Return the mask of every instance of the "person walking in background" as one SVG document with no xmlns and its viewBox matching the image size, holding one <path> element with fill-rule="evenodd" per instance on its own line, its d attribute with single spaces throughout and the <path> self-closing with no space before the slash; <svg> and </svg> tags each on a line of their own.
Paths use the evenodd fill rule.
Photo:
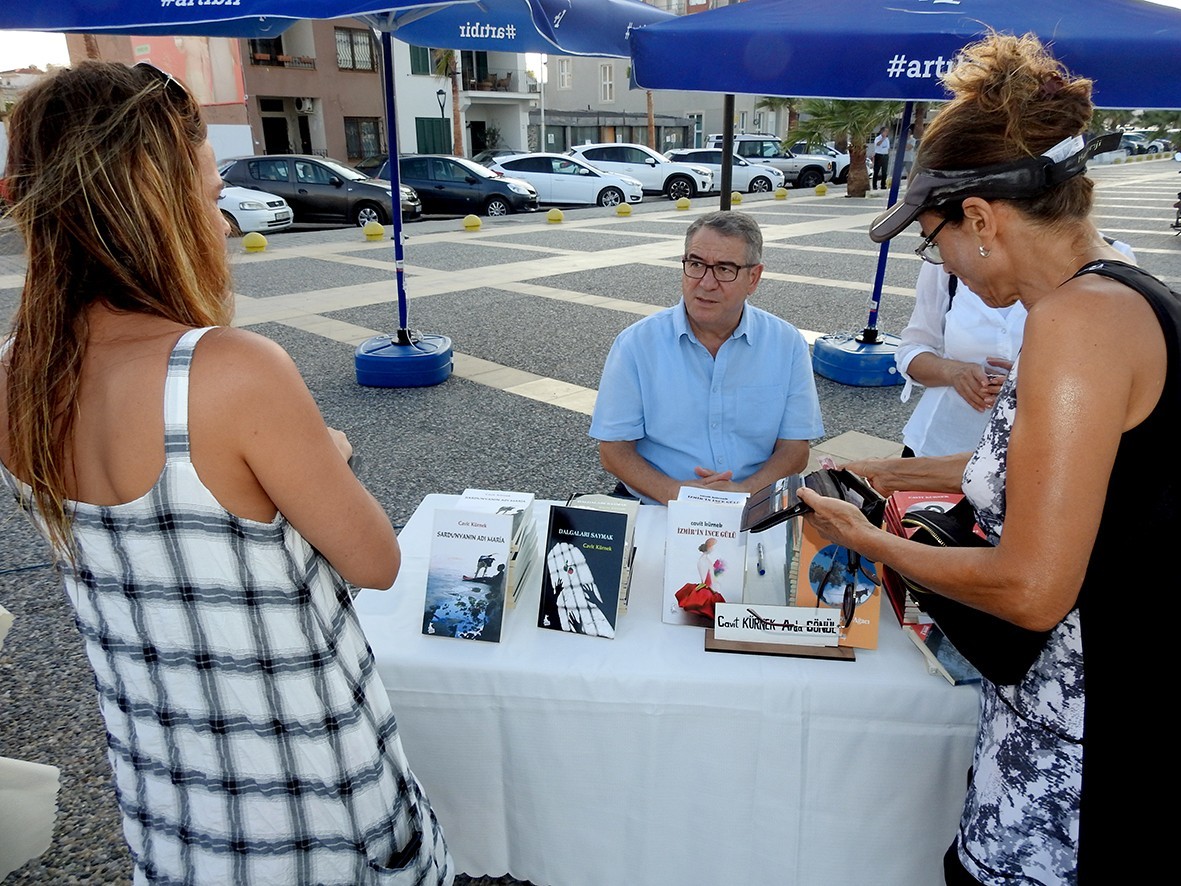
<svg viewBox="0 0 1181 886">
<path fill-rule="evenodd" d="M 993 35 L 964 49 L 961 63 L 944 78 L 954 95 L 925 133 L 905 198 L 874 220 L 870 237 L 882 243 L 917 220 L 921 226 L 920 257 L 944 266 L 994 308 L 1022 303 L 1028 311 L 1023 342 L 975 452 L 937 458 L 867 460 L 846 465 L 880 490 L 963 491 L 991 545 L 938 548 L 895 536 L 869 524 L 855 506 L 801 489 L 798 496 L 815 511 L 804 518 L 829 539 L 886 565 L 932 591 L 1041 635 L 1019 661 L 1011 648 L 990 650 L 1018 677 L 981 683 L 981 718 L 967 796 L 955 841 L 944 859 L 948 884 L 1071 884 L 1103 881 L 1113 871 L 1133 882 L 1154 882 L 1164 868 L 1152 853 L 1129 853 L 1119 838 L 1128 809 L 1149 809 L 1159 795 L 1159 762 L 1153 754 L 1128 754 L 1128 747 L 1153 741 L 1157 729 L 1145 697 L 1158 698 L 1171 671 L 1167 643 L 1128 644 L 1110 616 L 1112 595 L 1128 585 L 1128 559 L 1171 550 L 1181 529 L 1181 483 L 1170 469 L 1145 482 L 1145 469 L 1173 449 L 1181 396 L 1181 296 L 1131 264 L 1101 236 L 1091 220 L 1093 182 L 1083 174 L 1092 152 L 1106 149 L 1109 138 L 1081 139 L 1092 120 L 1091 81 L 1073 76 L 1032 36 Z M 1165 824 L 1150 822 L 1146 846 L 1164 836 Z"/>
<path fill-rule="evenodd" d="M 903 176 L 908 178 L 912 167 L 917 146 L 916 139 L 914 133 L 915 128 L 913 124 L 909 124 L 904 150 L 903 167 Z"/>
<path fill-rule="evenodd" d="M 884 189 L 888 186 L 886 181 L 888 173 L 889 152 L 891 147 L 891 141 L 889 135 L 889 127 L 883 126 L 873 141 L 873 156 L 872 189 Z"/>
<path fill-rule="evenodd" d="M 224 223 L 216 202 L 222 188 L 199 105 L 177 80 L 151 66 L 88 62 L 46 77 L 23 97 L 10 116 L 6 182 L 29 259 L 25 285 L 0 362 L 0 475 L 51 545 L 92 666 L 135 883 L 308 884 L 450 883 L 454 874 L 440 827 L 405 758 L 393 713 L 354 611 L 349 584 L 388 588 L 401 563 L 397 539 L 388 517 L 347 466 L 351 447 L 343 434 L 327 427 L 294 364 L 281 348 L 256 334 L 230 327 L 232 303 Z"/>
</svg>

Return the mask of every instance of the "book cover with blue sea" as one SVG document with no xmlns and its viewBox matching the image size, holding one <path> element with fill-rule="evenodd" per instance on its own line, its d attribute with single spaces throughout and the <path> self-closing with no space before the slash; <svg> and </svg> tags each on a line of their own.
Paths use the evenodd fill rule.
<svg viewBox="0 0 1181 886">
<path fill-rule="evenodd" d="M 513 515 L 450 509 L 440 509 L 435 512 L 428 569 L 422 632 L 429 635 L 498 642 L 501 637 L 505 609 L 507 574 L 512 551 Z"/>
</svg>

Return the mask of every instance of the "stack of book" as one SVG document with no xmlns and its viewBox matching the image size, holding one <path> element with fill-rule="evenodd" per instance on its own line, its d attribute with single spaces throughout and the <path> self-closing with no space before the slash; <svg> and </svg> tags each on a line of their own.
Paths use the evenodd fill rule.
<svg viewBox="0 0 1181 886">
<path fill-rule="evenodd" d="M 901 537 L 909 537 L 913 530 L 902 525 L 902 519 L 907 513 L 917 510 L 934 510 L 947 512 L 964 497 L 961 493 L 915 492 L 899 491 L 892 494 L 887 501 L 884 517 L 884 525 L 887 531 Z M 882 567 L 882 580 L 884 588 L 901 626 L 931 624 L 931 619 L 921 609 L 914 597 L 907 589 L 901 577 L 889 567 Z"/>
<path fill-rule="evenodd" d="M 741 527 L 746 494 L 712 492 L 691 487 L 682 487 L 678 499 L 668 503 L 665 551 L 665 572 L 662 619 L 665 623 L 712 626 L 714 606 L 717 602 L 738 603 L 744 600 L 747 536 Z"/>
<path fill-rule="evenodd" d="M 457 504 L 457 508 L 491 512 L 498 514 L 509 514 L 512 518 L 512 538 L 509 563 L 507 570 L 509 595 L 508 606 L 515 605 L 527 577 L 539 562 L 537 533 L 534 512 L 535 496 L 531 493 L 469 488 L 464 490 Z"/>
<path fill-rule="evenodd" d="M 922 653 L 927 663 L 928 672 L 942 676 L 953 685 L 976 683 L 980 682 L 982 678 L 978 670 L 964 658 L 938 627 L 932 623 L 924 624 L 908 624 L 903 626 L 903 631 L 915 644 Z"/>
<path fill-rule="evenodd" d="M 491 490 L 468 489 L 452 507 L 435 510 L 430 550 L 422 630 L 424 634 L 496 642 L 501 638 L 505 609 L 512 606 L 533 565 L 538 560 L 532 494 Z"/>
<path fill-rule="evenodd" d="M 611 496 L 583 495 L 573 497 L 567 504 L 551 506 L 544 546 L 544 565 L 537 626 L 551 630 L 608 638 L 614 638 L 619 614 L 625 610 L 634 555 L 633 536 L 639 501 Z"/>
</svg>

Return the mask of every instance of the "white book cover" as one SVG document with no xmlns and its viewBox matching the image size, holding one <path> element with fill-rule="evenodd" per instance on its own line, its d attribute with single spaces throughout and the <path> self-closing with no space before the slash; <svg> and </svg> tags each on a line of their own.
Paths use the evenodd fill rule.
<svg viewBox="0 0 1181 886">
<path fill-rule="evenodd" d="M 422 633 L 431 635 L 498 642 L 501 635 L 506 599 L 508 569 L 512 552 L 512 516 L 471 510 L 439 509 L 434 515 L 424 607 Z"/>
<path fill-rule="evenodd" d="M 700 487 L 688 486 L 681 486 L 678 493 L 677 501 L 692 501 L 728 504 L 734 503 L 744 505 L 750 493 L 742 492 L 708 489 Z"/>
<path fill-rule="evenodd" d="M 742 603 L 745 580 L 747 537 L 740 529 L 743 507 L 741 503 L 724 503 L 674 500 L 669 502 L 665 551 L 665 573 L 662 618 L 668 624 L 710 625 L 710 620 L 701 610 L 712 611 L 712 602 Z"/>
<path fill-rule="evenodd" d="M 500 514 L 508 514 L 514 517 L 513 525 L 514 535 L 520 533 L 527 520 L 532 517 L 535 495 L 531 493 L 505 490 L 493 490 L 477 488 L 467 488 L 461 495 L 457 507 L 475 510 L 486 510 Z"/>
</svg>

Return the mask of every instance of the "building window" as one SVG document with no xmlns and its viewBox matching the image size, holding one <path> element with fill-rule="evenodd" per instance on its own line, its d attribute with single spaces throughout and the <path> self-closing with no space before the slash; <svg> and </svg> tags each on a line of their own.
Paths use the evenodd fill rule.
<svg viewBox="0 0 1181 886">
<path fill-rule="evenodd" d="M 279 65 L 278 57 L 284 54 L 281 37 L 274 38 L 254 39 L 249 40 L 249 47 L 251 55 L 251 63 L 258 65 Z"/>
<path fill-rule="evenodd" d="M 558 59 L 558 70 L 557 85 L 558 89 L 567 90 L 572 88 L 572 60 L 568 58 Z"/>
<path fill-rule="evenodd" d="M 380 119 L 375 117 L 344 117 L 344 125 L 347 157 L 351 159 L 355 158 L 359 159 L 383 153 L 380 135 Z"/>
<path fill-rule="evenodd" d="M 365 29 L 354 29 L 336 28 L 335 32 L 338 67 L 343 70 L 377 71 L 377 66 L 374 42 L 370 31 Z"/>
<path fill-rule="evenodd" d="M 604 103 L 614 102 L 615 98 L 614 94 L 613 63 L 601 63 L 600 66 L 600 101 Z"/>
<path fill-rule="evenodd" d="M 692 122 L 693 142 L 692 146 L 696 148 L 703 147 L 703 113 L 690 113 L 686 115 Z"/>
</svg>

